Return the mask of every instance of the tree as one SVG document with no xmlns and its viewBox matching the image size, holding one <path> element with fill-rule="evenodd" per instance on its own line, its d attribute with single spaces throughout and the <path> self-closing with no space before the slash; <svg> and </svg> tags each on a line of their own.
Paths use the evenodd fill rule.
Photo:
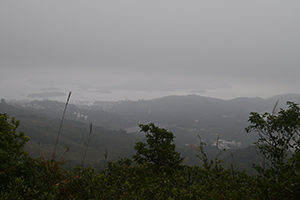
<svg viewBox="0 0 300 200">
<path fill-rule="evenodd" d="M 18 169 L 22 164 L 29 154 L 23 149 L 26 143 L 30 139 L 27 135 L 26 137 L 24 132 L 17 132 L 17 129 L 20 123 L 13 117 L 9 121 L 9 116 L 6 114 L 0 114 L 0 171 L 1 185 L 6 186 L 8 182 L 12 180 L 16 176 L 19 171 Z"/>
<path fill-rule="evenodd" d="M 140 164 L 149 164 L 153 166 L 157 169 L 162 169 L 171 168 L 176 169 L 180 168 L 180 164 L 182 163 L 183 158 L 181 158 L 179 153 L 175 150 L 175 144 L 173 143 L 174 137 L 173 133 L 166 130 L 167 129 L 156 127 L 153 122 L 147 125 L 139 124 L 141 131 L 146 133 L 147 143 L 141 142 L 137 142 L 134 148 L 137 154 L 133 155 L 134 162 L 135 161 Z"/>
<path fill-rule="evenodd" d="M 20 122 L 13 117 L 9 118 L 7 114 L 0 114 L 0 193 L 1 199 L 47 199 L 58 199 L 53 197 L 56 191 L 55 186 L 57 183 L 62 181 L 63 174 L 61 173 L 62 167 L 62 162 L 52 162 L 45 159 L 45 157 L 40 157 L 35 159 L 30 157 L 28 152 L 24 148 L 27 142 L 30 138 L 23 132 L 17 130 L 20 124 Z"/>
<path fill-rule="evenodd" d="M 9 122 L 9 116 L 6 114 L 0 114 L 0 138 L 1 136 L 0 145 L 0 171 L 6 171 L 12 166 L 16 163 L 21 162 L 22 158 L 28 155 L 29 154 L 25 151 L 23 149 L 26 143 L 30 138 L 27 135 L 26 137 L 24 132 L 17 132 L 17 128 L 19 127 L 19 121 L 16 121 L 14 117 L 13 116 Z"/>
<path fill-rule="evenodd" d="M 258 173 L 258 176 L 255 180 L 256 188 L 259 188 L 258 195 L 263 199 L 298 199 L 300 194 L 299 184 L 300 182 L 300 142 L 299 138 L 300 122 L 300 109 L 297 103 L 287 102 L 288 110 L 280 109 L 277 115 L 275 111 L 276 105 L 271 113 L 258 114 L 257 112 L 250 112 L 251 115 L 248 121 L 252 124 L 246 128 L 246 132 L 256 131 L 259 135 L 259 140 L 255 143 L 259 149 L 260 153 L 269 160 L 271 165 L 267 168 L 260 166 L 254 166 Z"/>
<path fill-rule="evenodd" d="M 248 121 L 252 124 L 245 129 L 247 133 L 253 131 L 258 133 L 260 138 L 255 144 L 256 144 L 262 154 L 270 161 L 272 166 L 277 168 L 280 167 L 288 161 L 288 158 L 292 152 L 295 152 L 300 146 L 299 134 L 300 126 L 300 109 L 298 104 L 291 102 L 287 102 L 288 107 L 287 111 L 281 108 L 277 115 L 275 112 L 276 105 L 271 114 L 267 112 L 263 114 L 259 114 L 256 112 L 251 112 Z"/>
</svg>

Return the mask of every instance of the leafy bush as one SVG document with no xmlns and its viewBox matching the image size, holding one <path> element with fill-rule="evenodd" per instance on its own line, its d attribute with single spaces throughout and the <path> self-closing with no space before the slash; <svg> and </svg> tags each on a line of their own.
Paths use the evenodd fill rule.
<svg viewBox="0 0 300 200">
<path fill-rule="evenodd" d="M 245 129 L 248 132 L 254 131 L 258 133 L 260 137 L 256 144 L 261 154 L 270 161 L 270 165 L 266 167 L 262 166 L 255 166 L 255 168 L 259 174 L 257 178 L 255 179 L 257 191 L 261 198 L 272 199 L 298 199 L 300 194 L 300 176 L 299 172 L 300 162 L 300 142 L 299 138 L 300 120 L 300 109 L 297 103 L 287 102 L 288 108 L 287 110 L 281 109 L 276 115 L 276 105 L 274 108 L 272 113 L 259 114 L 253 111 L 248 121 L 252 124 Z"/>
<path fill-rule="evenodd" d="M 163 170 L 166 171 L 171 171 L 175 169 L 179 169 L 182 162 L 183 158 L 181 158 L 179 153 L 175 151 L 175 144 L 173 143 L 174 137 L 173 133 L 166 130 L 167 129 L 157 127 L 152 123 L 148 124 L 150 125 L 146 125 L 140 124 L 141 131 L 146 132 L 147 143 L 141 142 L 137 142 L 134 148 L 136 150 L 136 154 L 133 157 L 134 161 L 140 164 L 148 164 L 156 170 L 159 171 Z"/>
<path fill-rule="evenodd" d="M 0 114 L 0 139 L 1 137 L 0 144 L 0 177 L 1 181 L 0 184 L 1 188 L 7 188 L 7 185 L 17 177 L 22 176 L 22 172 L 24 167 L 24 162 L 28 157 L 28 153 L 25 151 L 23 149 L 26 143 L 30 138 L 26 136 L 24 132 L 17 132 L 17 129 L 20 123 L 13 118 L 9 119 L 9 116 L 6 114 Z"/>
<path fill-rule="evenodd" d="M 261 166 L 254 166 L 259 175 L 252 177 L 243 172 L 223 168 L 218 157 L 209 160 L 205 153 L 204 144 L 200 139 L 200 144 L 197 148 L 200 154 L 196 156 L 203 161 L 203 166 L 187 166 L 182 164 L 182 159 L 179 153 L 175 151 L 174 134 L 165 129 L 157 127 L 152 123 L 145 125 L 140 125 L 141 131 L 146 133 L 146 143 L 137 142 L 135 146 L 136 153 L 132 158 L 120 158 L 116 161 L 108 161 L 104 169 L 98 171 L 92 168 L 75 167 L 71 172 L 63 169 L 63 162 L 48 160 L 43 156 L 35 159 L 31 158 L 23 148 L 29 139 L 23 132 L 16 132 L 19 124 L 13 117 L 10 121 L 6 114 L 0 114 L 0 132 L 1 136 L 0 163 L 0 193 L 1 199 L 297 199 L 300 194 L 300 155 L 298 130 L 300 125 L 300 110 L 297 104 L 288 102 L 288 110 L 281 109 L 278 115 L 266 113 L 262 115 L 253 112 L 249 118 L 250 126 L 246 128 L 246 132 L 255 131 L 259 133 L 260 139 L 256 144 L 263 156 L 270 160 L 271 165 L 265 168 Z"/>
</svg>

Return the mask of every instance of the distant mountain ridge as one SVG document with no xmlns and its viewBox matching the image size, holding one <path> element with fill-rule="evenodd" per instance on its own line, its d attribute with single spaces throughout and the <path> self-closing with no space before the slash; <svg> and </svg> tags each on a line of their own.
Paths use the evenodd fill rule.
<svg viewBox="0 0 300 200">
<path fill-rule="evenodd" d="M 248 120 L 250 112 L 255 111 L 261 113 L 266 112 L 271 112 L 275 104 L 279 100 L 278 108 L 282 107 L 286 108 L 286 101 L 300 102 L 300 95 L 296 94 L 285 94 L 266 99 L 258 98 L 237 98 L 229 100 L 225 100 L 214 98 L 195 95 L 179 96 L 168 96 L 151 100 L 104 102 L 96 101 L 92 103 L 76 105 L 77 104 L 69 104 L 67 109 L 63 135 L 60 149 L 62 152 L 65 144 L 73 148 L 79 147 L 80 150 L 73 153 L 78 157 L 84 148 L 83 143 L 87 137 L 88 125 L 91 121 L 94 126 L 102 126 L 94 130 L 99 130 L 92 143 L 91 151 L 93 155 L 100 151 L 102 155 L 107 147 L 112 159 L 121 156 L 127 156 L 133 154 L 133 146 L 135 142 L 144 139 L 143 134 L 140 133 L 137 124 L 143 124 L 151 122 L 155 123 L 157 126 L 166 128 L 174 133 L 176 146 L 183 156 L 189 157 L 192 165 L 198 162 L 195 156 L 195 151 L 191 149 L 194 144 L 199 144 L 198 134 L 207 145 L 206 149 L 209 155 L 216 155 L 216 141 L 219 136 L 218 144 L 219 148 L 227 148 L 233 151 L 240 149 L 238 155 L 242 155 L 243 149 L 253 143 L 258 138 L 256 133 L 247 134 L 244 129 L 249 125 Z M 46 100 L 48 101 L 36 101 L 16 103 L 9 105 L 9 102 L 5 103 L 0 103 L 0 113 L 6 113 L 21 120 L 21 129 L 31 136 L 30 147 L 32 151 L 40 151 L 36 144 L 41 141 L 46 149 L 51 149 L 58 130 L 58 126 L 65 104 L 61 102 Z M 90 155 L 89 159 L 95 164 L 97 159 Z M 227 154 L 226 161 L 230 160 Z M 100 154 L 98 157 L 103 159 Z M 121 138 L 126 136 L 127 139 Z"/>
<path fill-rule="evenodd" d="M 94 103 L 89 102 L 87 105 L 79 105 L 69 104 L 66 114 L 66 118 L 87 123 L 91 122 L 96 125 L 104 127 L 111 130 L 130 130 L 131 133 L 137 132 L 137 124 L 153 122 L 166 128 L 174 132 L 179 143 L 185 144 L 194 142 L 198 134 L 211 145 L 219 133 L 221 139 L 231 142 L 241 142 L 243 148 L 247 146 L 257 139 L 256 134 L 246 134 L 244 128 L 249 125 L 247 121 L 251 111 L 261 112 L 271 112 L 278 99 L 279 101 L 278 107 L 286 107 L 286 101 L 300 102 L 300 94 L 284 94 L 265 99 L 257 97 L 253 98 L 236 98 L 229 100 L 224 100 L 215 98 L 196 95 L 176 96 L 169 96 L 148 100 L 108 102 L 95 101 Z M 22 108 L 54 118 L 60 118 L 64 107 L 64 103 L 55 101 L 33 101 L 25 103 L 15 104 L 16 107 Z"/>
<path fill-rule="evenodd" d="M 17 131 L 23 131 L 30 139 L 26 146 L 26 150 L 30 153 L 31 156 L 36 157 L 44 155 L 48 160 L 51 157 L 54 147 L 61 120 L 60 118 L 51 118 L 45 114 L 22 108 L 18 108 L 11 105 L 0 103 L 0 114 L 6 113 L 11 117 L 15 117 L 15 119 L 20 121 L 20 126 Z M 88 163 L 94 167 L 102 169 L 107 160 L 116 160 L 120 157 L 129 157 L 134 153 L 133 148 L 134 144 L 139 140 L 135 137 L 127 133 L 123 130 L 108 130 L 102 127 L 93 125 L 90 144 L 89 145 L 89 150 L 86 157 L 86 161 L 85 166 Z M 67 167 L 71 168 L 80 164 L 83 157 L 83 153 L 86 147 L 86 142 L 89 136 L 89 124 L 72 120 L 65 119 L 62 127 L 57 150 L 57 155 L 59 160 L 67 160 L 66 168 Z M 51 102 L 55 104 L 58 102 Z"/>
</svg>

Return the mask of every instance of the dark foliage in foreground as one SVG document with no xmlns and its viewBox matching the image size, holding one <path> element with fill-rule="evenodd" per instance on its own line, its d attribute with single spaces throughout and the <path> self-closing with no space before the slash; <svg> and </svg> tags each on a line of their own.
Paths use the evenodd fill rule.
<svg viewBox="0 0 300 200">
<path fill-rule="evenodd" d="M 76 167 L 73 171 L 67 171 L 62 168 L 64 163 L 42 157 L 34 159 L 28 156 L 27 152 L 22 149 L 29 139 L 24 133 L 16 131 L 20 122 L 10 118 L 5 114 L 1 114 L 0 135 L 1 140 L 0 159 L 0 195 L 2 199 L 296 199 L 300 194 L 300 177 L 299 173 L 300 163 L 299 137 L 298 133 L 300 122 L 300 114 L 298 104 L 288 103 L 289 108 L 281 111 L 277 114 L 264 114 L 252 113 L 248 121 L 252 124 L 246 128 L 246 132 L 255 131 L 260 134 L 260 139 L 256 144 L 261 154 L 270 160 L 270 166 L 255 166 L 258 176 L 250 176 L 243 172 L 239 172 L 232 169 L 226 169 L 221 166 L 221 161 L 216 158 L 212 160 L 208 159 L 205 153 L 204 143 L 200 142 L 197 148 L 199 152 L 198 158 L 203 162 L 202 166 L 190 166 L 182 165 L 180 154 L 175 151 L 172 132 L 157 127 L 153 124 L 145 125 L 140 125 L 142 131 L 147 132 L 147 143 L 136 143 L 135 149 L 136 153 L 132 159 L 122 158 L 115 162 L 108 162 L 104 170 L 95 170 L 91 168 Z"/>
</svg>

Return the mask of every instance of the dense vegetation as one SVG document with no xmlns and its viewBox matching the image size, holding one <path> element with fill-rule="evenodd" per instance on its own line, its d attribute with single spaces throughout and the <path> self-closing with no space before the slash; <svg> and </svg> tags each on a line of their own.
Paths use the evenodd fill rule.
<svg viewBox="0 0 300 200">
<path fill-rule="evenodd" d="M 119 158 L 116 162 L 111 161 L 107 163 L 104 169 L 96 170 L 91 167 L 76 167 L 72 170 L 63 169 L 64 162 L 55 158 L 47 159 L 43 156 L 32 158 L 24 148 L 25 144 L 29 139 L 24 132 L 17 132 L 19 122 L 5 114 L 0 114 L 0 160 L 0 195 L 2 199 L 297 199 L 300 194 L 300 143 L 298 130 L 300 125 L 300 109 L 298 105 L 289 101 L 287 110 L 282 109 L 278 112 L 260 114 L 255 112 L 251 113 L 249 119 L 250 125 L 246 128 L 246 132 L 257 132 L 260 138 L 255 144 L 260 154 L 265 158 L 267 162 L 254 166 L 257 174 L 251 176 L 235 170 L 232 163 L 231 169 L 222 168 L 221 161 L 217 158 L 209 159 L 205 151 L 205 145 L 199 135 L 199 143 L 195 148 L 199 151 L 197 156 L 202 162 L 202 166 L 188 166 L 183 164 L 184 160 L 175 149 L 173 133 L 165 129 L 157 127 L 152 123 L 144 125 L 140 124 L 141 131 L 146 133 L 146 142 L 137 142 L 134 147 L 135 153 L 132 158 Z"/>
</svg>

